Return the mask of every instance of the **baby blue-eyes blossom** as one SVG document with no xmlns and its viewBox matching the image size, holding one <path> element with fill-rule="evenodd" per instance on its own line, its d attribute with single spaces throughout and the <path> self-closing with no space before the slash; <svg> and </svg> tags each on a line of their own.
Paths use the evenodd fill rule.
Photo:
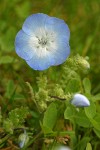
<svg viewBox="0 0 100 150">
<path fill-rule="evenodd" d="M 55 66 L 63 63 L 69 55 L 70 53 L 70 48 L 69 43 L 70 33 L 69 29 L 67 25 L 63 20 L 53 17 L 51 17 L 45 14 L 41 13 L 36 13 L 38 14 L 33 14 L 26 19 L 23 25 L 21 30 L 17 33 L 15 40 L 15 45 L 16 53 L 27 62 L 28 65 L 35 70 L 44 70 L 50 67 L 51 66 Z"/>
<path fill-rule="evenodd" d="M 86 107 L 90 106 L 90 103 L 88 99 L 86 99 L 88 98 L 81 94 L 75 94 L 73 97 L 72 101 L 71 99 L 71 104 L 72 104 L 77 107 Z"/>
</svg>

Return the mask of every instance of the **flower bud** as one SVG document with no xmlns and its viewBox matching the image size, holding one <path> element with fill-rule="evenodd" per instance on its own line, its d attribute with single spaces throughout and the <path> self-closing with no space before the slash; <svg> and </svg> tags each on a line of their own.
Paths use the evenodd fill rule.
<svg viewBox="0 0 100 150">
<path fill-rule="evenodd" d="M 27 134 L 25 130 L 24 133 L 20 134 L 18 141 L 19 141 L 19 147 L 22 148 L 28 143 L 29 139 L 28 135 Z"/>
<path fill-rule="evenodd" d="M 81 94 L 75 94 L 72 100 L 71 99 L 71 104 L 72 104 L 77 107 L 86 107 L 90 106 L 90 103 L 88 99 L 86 99 L 88 98 Z"/>
<path fill-rule="evenodd" d="M 86 70 L 90 69 L 90 65 L 88 61 L 87 62 L 88 59 L 87 58 L 83 58 L 82 56 L 77 55 L 76 60 L 75 61 L 79 68 L 83 70 L 85 69 Z"/>
<path fill-rule="evenodd" d="M 84 69 L 90 69 L 90 65 L 87 60 L 83 59 L 80 64 Z"/>
</svg>

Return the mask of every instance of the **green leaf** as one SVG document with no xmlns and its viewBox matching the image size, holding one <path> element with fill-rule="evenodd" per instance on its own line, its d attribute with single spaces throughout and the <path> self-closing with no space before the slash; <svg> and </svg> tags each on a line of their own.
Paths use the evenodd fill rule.
<svg viewBox="0 0 100 150">
<path fill-rule="evenodd" d="M 87 143 L 87 145 L 86 150 L 92 150 L 92 147 L 90 143 Z"/>
<path fill-rule="evenodd" d="M 13 25 L 12 27 L 10 23 L 7 27 L 8 29 L 9 27 L 9 30 L 5 29 L 5 34 L 2 33 L 1 37 L 0 35 L 0 43 L 1 49 L 3 53 L 6 52 L 8 53 L 12 51 L 13 49 L 14 51 L 14 41 L 16 33 L 16 29 Z M 5 62 L 6 61 L 8 61 L 8 58 L 7 60 L 5 58 Z M 10 54 L 9 57 L 10 59 Z M 4 57 L 6 57 L 5 55 Z M 6 62 L 8 63 L 9 63 L 9 62 Z M 11 61 L 12 62 L 11 60 L 10 63 Z"/>
<path fill-rule="evenodd" d="M 43 131 L 44 134 L 48 134 L 53 133 L 52 129 L 46 126 L 42 125 L 41 126 L 41 127 Z"/>
<path fill-rule="evenodd" d="M 96 107 L 94 103 L 91 103 L 90 107 L 86 108 L 85 109 L 86 116 L 88 117 L 94 128 L 100 131 L 100 125 L 99 120 L 100 122 L 99 118 L 100 120 L 100 115 L 98 119 L 98 117 L 95 118 L 96 115 L 97 117 L 96 111 Z M 93 120 L 93 118 L 94 118 L 94 119 Z"/>
<path fill-rule="evenodd" d="M 27 15 L 28 17 L 30 8 L 30 3 L 28 1 L 24 1 L 21 5 L 20 3 L 20 8 L 19 5 L 15 7 L 15 10 L 19 18 L 21 17 L 22 18 L 26 18 Z"/>
<path fill-rule="evenodd" d="M 77 146 L 77 150 L 84 150 L 85 149 L 87 144 L 90 140 L 90 138 L 89 137 L 85 137 L 80 141 L 79 142 Z"/>
<path fill-rule="evenodd" d="M 88 118 L 93 118 L 96 114 L 96 107 L 94 103 L 92 102 L 91 102 L 89 107 L 85 108 L 83 109 L 85 109 L 85 113 Z"/>
<path fill-rule="evenodd" d="M 44 114 L 43 122 L 43 126 L 49 128 L 49 129 L 53 129 L 54 126 L 56 122 L 57 118 L 57 109 L 55 104 L 53 103 L 51 103 Z"/>
<path fill-rule="evenodd" d="M 75 118 L 75 120 L 78 125 L 82 127 L 86 127 L 87 128 L 91 126 L 91 122 L 90 121 L 85 114 L 84 111 L 79 111 Z"/>
<path fill-rule="evenodd" d="M 65 119 L 69 119 L 70 121 L 74 121 L 75 116 L 77 112 L 75 109 L 76 108 L 68 107 L 67 107 L 64 113 L 64 117 Z"/>
<path fill-rule="evenodd" d="M 100 100 L 100 93 L 98 93 L 98 94 L 92 97 L 92 98 L 94 102 Z"/>
<path fill-rule="evenodd" d="M 20 99 L 25 99 L 25 96 L 21 94 L 17 93 L 15 93 L 14 98 L 16 100 L 20 100 L 18 99 L 22 100 Z"/>
<path fill-rule="evenodd" d="M 80 91 L 80 83 L 79 79 L 71 79 L 68 83 L 66 87 L 66 91 L 73 93 L 77 93 L 75 92 Z"/>
<path fill-rule="evenodd" d="M 98 137 L 100 138 L 100 130 L 98 130 L 94 128 L 93 130 L 97 136 Z"/>
<path fill-rule="evenodd" d="M 8 133 L 13 134 L 13 128 L 14 130 L 13 122 L 9 119 L 7 118 L 5 121 L 4 119 L 3 126 L 6 132 L 10 132 Z"/>
<path fill-rule="evenodd" d="M 89 79 L 88 78 L 84 78 L 83 83 L 85 91 L 85 93 L 86 93 L 90 94 L 91 90 L 91 83 Z"/>
<path fill-rule="evenodd" d="M 9 111 L 9 117 L 8 118 L 4 120 L 3 126 L 6 131 L 12 133 L 13 133 L 13 129 L 18 127 L 22 126 L 22 123 L 24 123 L 25 119 L 29 113 L 29 111 L 27 107 L 19 107 L 21 108 L 17 108 L 13 110 L 12 109 L 10 113 Z"/>
<path fill-rule="evenodd" d="M 71 107 L 67 107 L 67 108 L 64 113 L 64 118 L 67 119 L 68 119 L 73 122 L 74 120 L 79 126 L 86 127 L 87 128 L 91 126 L 91 124 L 90 120 L 89 120 L 84 112 L 84 111 L 79 110 L 79 113 L 76 109 L 76 108 Z"/>
<path fill-rule="evenodd" d="M 95 117 L 94 118 L 100 125 L 100 113 L 96 113 Z"/>
<path fill-rule="evenodd" d="M 5 64 L 12 63 L 14 59 L 13 57 L 9 56 L 2 56 L 0 59 L 0 64 Z"/>
<path fill-rule="evenodd" d="M 21 108 L 17 108 L 13 110 L 10 112 L 9 113 L 9 118 L 13 123 L 15 125 L 22 124 L 23 123 L 25 118 L 26 118 L 29 113 L 28 109 L 29 108 L 25 107 L 22 106 Z"/>
<path fill-rule="evenodd" d="M 100 132 L 100 123 L 95 120 L 91 118 L 89 118 L 91 122 L 95 129 L 99 130 Z"/>
<path fill-rule="evenodd" d="M 15 89 L 13 80 L 9 80 L 7 84 L 7 86 L 5 96 L 8 98 L 10 98 L 12 95 Z"/>
</svg>

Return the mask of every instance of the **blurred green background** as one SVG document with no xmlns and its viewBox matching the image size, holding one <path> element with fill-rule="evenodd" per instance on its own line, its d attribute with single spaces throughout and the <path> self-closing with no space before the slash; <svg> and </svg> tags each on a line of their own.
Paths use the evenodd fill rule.
<svg viewBox="0 0 100 150">
<path fill-rule="evenodd" d="M 15 52 L 14 43 L 15 37 L 17 33 L 21 28 L 24 21 L 27 17 L 33 13 L 37 13 L 39 12 L 47 14 L 51 16 L 54 16 L 65 20 L 65 21 L 68 25 L 70 29 L 71 35 L 70 40 L 71 52 L 72 54 L 76 54 L 78 53 L 83 56 L 88 56 L 91 67 L 89 74 L 89 78 L 91 79 L 92 85 L 92 93 L 95 94 L 100 91 L 100 1 L 98 0 L 43 0 L 0 0 L 0 95 L 3 95 L 5 91 L 6 84 L 7 84 L 9 80 L 13 80 L 15 83 L 19 80 L 29 81 L 34 82 L 34 75 L 38 74 L 38 72 L 32 70 L 20 57 L 19 58 Z"/>
</svg>

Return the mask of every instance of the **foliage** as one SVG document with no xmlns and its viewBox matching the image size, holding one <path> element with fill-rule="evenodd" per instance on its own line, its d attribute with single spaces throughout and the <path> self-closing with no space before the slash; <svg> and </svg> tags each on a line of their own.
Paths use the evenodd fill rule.
<svg viewBox="0 0 100 150">
<path fill-rule="evenodd" d="M 56 145 L 60 144 L 69 146 L 73 150 L 99 150 L 100 144 L 100 101 L 100 82 L 99 84 L 100 77 L 99 73 L 100 55 L 99 29 L 100 19 L 99 14 L 100 12 L 98 0 L 84 1 L 76 0 L 75 2 L 71 0 L 69 1 L 64 0 L 54 1 L 50 0 L 46 1 L 47 0 L 40 1 L 14 0 L 11 3 L 7 0 L 1 0 L 0 3 L 1 16 L 0 25 L 0 86 L 0 150 L 12 149 L 39 150 L 53 150 Z M 71 32 L 70 44 L 72 53 L 65 63 L 59 66 L 55 66 L 41 72 L 30 69 L 26 63 L 15 54 L 14 47 L 15 34 L 19 31 L 26 17 L 31 14 L 41 12 L 64 19 L 69 25 Z M 86 96 L 90 102 L 90 107 L 82 108 L 77 108 L 70 104 L 70 101 L 75 93 L 80 93 Z"/>
<path fill-rule="evenodd" d="M 4 120 L 3 124 L 4 122 L 3 126 L 6 132 L 8 132 L 12 134 L 13 134 L 13 131 L 15 128 L 22 127 L 20 126 L 24 123 L 24 119 L 27 117 L 28 113 L 28 109 L 24 107 L 20 107 L 22 108 L 17 108 L 13 110 L 10 112 L 9 111 L 8 118 L 5 120 Z"/>
</svg>

